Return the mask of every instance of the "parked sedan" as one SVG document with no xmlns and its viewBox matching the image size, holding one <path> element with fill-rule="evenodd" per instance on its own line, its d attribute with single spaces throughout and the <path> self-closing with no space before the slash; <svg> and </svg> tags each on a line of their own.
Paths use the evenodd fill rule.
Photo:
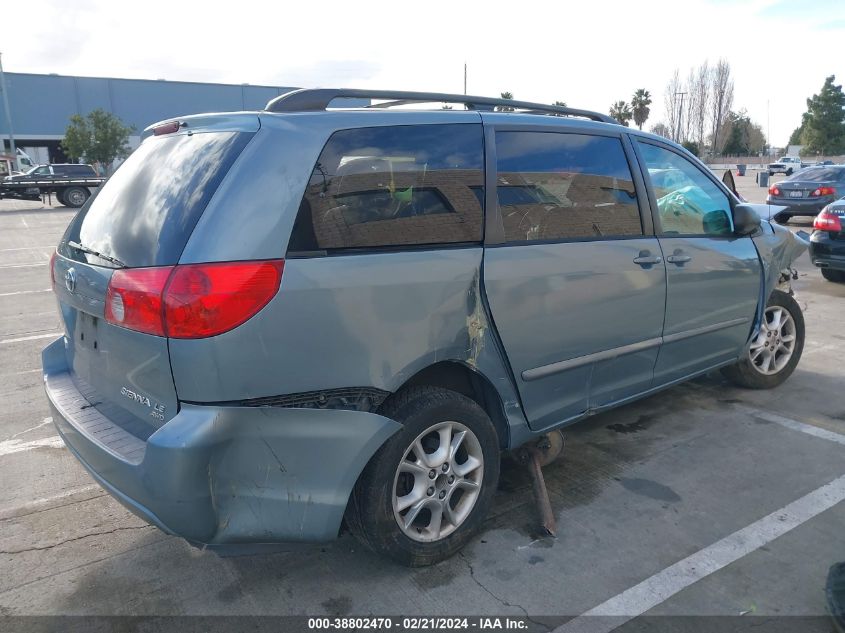
<svg viewBox="0 0 845 633">
<path fill-rule="evenodd" d="M 843 221 L 845 221 L 845 198 L 826 206 L 814 221 L 814 231 L 810 239 L 810 255 L 812 263 L 821 269 L 822 276 L 829 281 L 838 282 L 845 282 L 845 233 L 843 229 Z"/>
<path fill-rule="evenodd" d="M 774 215 L 775 222 L 784 223 L 794 216 L 815 216 L 826 206 L 835 200 L 845 195 L 845 166 L 827 166 L 825 167 L 811 167 L 770 186 L 767 199 L 767 204 L 784 207 Z"/>
</svg>

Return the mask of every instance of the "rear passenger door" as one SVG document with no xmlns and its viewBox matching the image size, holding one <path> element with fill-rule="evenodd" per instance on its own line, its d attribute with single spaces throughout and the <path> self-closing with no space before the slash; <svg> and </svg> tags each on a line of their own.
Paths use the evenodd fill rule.
<svg viewBox="0 0 845 633">
<path fill-rule="evenodd" d="M 760 294 L 761 272 L 757 251 L 750 237 L 734 235 L 730 197 L 714 177 L 675 149 L 657 142 L 639 140 L 636 144 L 646 177 L 650 183 L 655 226 L 666 262 L 668 290 L 663 344 L 655 370 L 655 384 L 667 384 L 733 360 L 741 353 L 748 337 Z"/>
<path fill-rule="evenodd" d="M 514 373 L 530 425 L 536 430 L 554 425 L 593 409 L 631 396 L 650 388 L 663 324 L 667 276 L 657 239 L 653 236 L 649 216 L 640 212 L 640 201 L 645 199 L 642 180 L 631 167 L 633 156 L 626 137 L 552 125 L 544 128 L 508 125 L 487 131 L 488 173 L 495 169 L 495 199 L 488 193 L 489 216 L 484 259 L 484 281 L 491 312 Z"/>
</svg>

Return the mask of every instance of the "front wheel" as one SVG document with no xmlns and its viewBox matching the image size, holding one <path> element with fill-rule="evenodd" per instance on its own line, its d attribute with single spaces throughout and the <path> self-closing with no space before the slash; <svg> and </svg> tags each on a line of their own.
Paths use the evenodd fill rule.
<svg viewBox="0 0 845 633">
<path fill-rule="evenodd" d="M 803 350 L 805 335 L 805 325 L 800 307 L 793 297 L 783 291 L 774 290 L 767 305 L 759 331 L 746 346 L 743 358 L 736 364 L 722 369 L 722 373 L 730 380 L 741 387 L 760 389 L 774 388 L 782 383 L 792 374 L 800 359 Z"/>
<path fill-rule="evenodd" d="M 404 427 L 388 440 L 371 459 L 355 486 L 347 511 L 347 524 L 354 535 L 368 547 L 405 565 L 414 567 L 433 564 L 454 554 L 478 531 L 491 505 L 498 481 L 500 453 L 497 434 L 490 419 L 477 403 L 462 395 L 442 388 L 416 387 L 399 393 L 387 402 L 380 413 L 401 423 Z"/>
<path fill-rule="evenodd" d="M 792 168 L 788 168 L 785 173 L 787 177 L 792 175 L 793 172 Z"/>
</svg>

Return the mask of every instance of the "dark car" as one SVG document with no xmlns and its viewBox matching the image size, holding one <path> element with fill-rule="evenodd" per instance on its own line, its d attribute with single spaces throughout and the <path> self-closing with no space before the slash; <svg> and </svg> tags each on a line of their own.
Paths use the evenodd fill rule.
<svg viewBox="0 0 845 633">
<path fill-rule="evenodd" d="M 97 173 L 91 165 L 83 164 L 51 164 L 49 165 L 39 165 L 32 168 L 23 174 L 15 176 L 11 176 L 9 179 L 15 181 L 37 180 L 39 181 L 56 179 L 57 178 L 71 178 L 75 177 L 82 178 L 97 177 Z"/>
<path fill-rule="evenodd" d="M 775 221 L 782 223 L 787 221 L 794 216 L 816 216 L 824 207 L 845 194 L 845 166 L 825 166 L 808 168 L 770 186 L 767 199 L 768 204 L 786 207 L 774 214 Z"/>
<path fill-rule="evenodd" d="M 812 263 L 821 269 L 823 277 L 829 281 L 838 282 L 845 282 L 845 231 L 843 231 L 843 221 L 845 221 L 845 199 L 841 199 L 825 207 L 814 221 L 814 230 L 810 239 L 810 255 Z"/>
</svg>

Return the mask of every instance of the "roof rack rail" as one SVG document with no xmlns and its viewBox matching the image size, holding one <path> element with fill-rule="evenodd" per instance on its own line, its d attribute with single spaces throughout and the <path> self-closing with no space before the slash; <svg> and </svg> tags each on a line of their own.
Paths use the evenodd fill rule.
<svg viewBox="0 0 845 633">
<path fill-rule="evenodd" d="M 552 114 L 587 118 L 596 121 L 614 124 L 619 123 L 610 116 L 596 112 L 566 107 L 507 99 L 455 94 L 400 91 L 356 89 L 337 89 L 320 88 L 316 89 L 299 89 L 280 95 L 267 103 L 265 110 L 278 113 L 291 112 L 321 111 L 326 109 L 333 100 L 339 98 L 384 99 L 385 103 L 372 104 L 365 107 L 376 108 L 385 108 L 416 103 L 437 102 L 463 104 L 470 110 L 493 110 L 496 106 L 505 107 L 536 113 Z"/>
</svg>

